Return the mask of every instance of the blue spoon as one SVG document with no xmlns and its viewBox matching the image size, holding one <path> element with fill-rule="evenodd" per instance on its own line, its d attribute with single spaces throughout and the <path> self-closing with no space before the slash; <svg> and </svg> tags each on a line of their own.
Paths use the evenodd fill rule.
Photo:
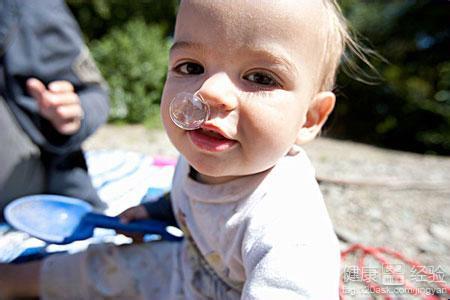
<svg viewBox="0 0 450 300">
<path fill-rule="evenodd" d="M 129 233 L 156 234 L 165 240 L 174 241 L 178 241 L 182 239 L 182 231 L 175 227 L 171 226 L 164 222 L 155 220 L 135 221 L 125 224 L 121 222 L 118 217 L 112 217 L 97 213 L 94 213 L 91 205 L 79 199 L 54 195 L 34 195 L 20 198 L 12 202 L 6 207 L 4 212 L 5 218 L 10 225 L 15 228 L 47 242 L 58 244 L 67 244 L 77 240 L 82 240 L 91 237 L 95 228 L 105 228 L 123 231 Z"/>
</svg>

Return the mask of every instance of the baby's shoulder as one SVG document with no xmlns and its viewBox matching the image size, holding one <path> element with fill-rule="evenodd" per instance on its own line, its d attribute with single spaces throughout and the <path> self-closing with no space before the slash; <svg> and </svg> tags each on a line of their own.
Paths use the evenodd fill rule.
<svg viewBox="0 0 450 300">
<path fill-rule="evenodd" d="M 304 152 L 293 157 L 287 156 L 280 160 L 274 167 L 262 183 L 260 188 L 264 190 L 264 196 L 259 205 L 267 206 L 277 212 L 287 213 L 288 208 L 292 208 L 293 210 L 306 209 L 315 203 L 324 201 L 315 176 L 315 170 Z"/>
<path fill-rule="evenodd" d="M 308 238 L 308 233 L 312 227 L 322 233 L 327 235 L 332 232 L 331 222 L 319 187 L 315 177 L 314 170 L 308 160 L 293 158 L 287 158 L 280 162 L 262 184 L 263 186 L 262 190 L 255 194 L 246 206 L 245 218 L 247 219 L 247 229 L 252 235 L 256 234 L 272 237 L 276 240 L 283 236 L 287 232 L 294 231 L 304 238 Z"/>
</svg>

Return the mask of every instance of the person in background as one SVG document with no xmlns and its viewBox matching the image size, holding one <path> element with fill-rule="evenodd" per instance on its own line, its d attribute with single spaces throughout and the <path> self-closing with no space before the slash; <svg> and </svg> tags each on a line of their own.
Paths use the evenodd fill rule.
<svg viewBox="0 0 450 300">
<path fill-rule="evenodd" d="M 57 194 L 75 197 L 86 200 L 99 208 L 102 204 L 90 180 L 81 146 L 82 142 L 107 120 L 109 108 L 108 92 L 106 84 L 96 66 L 84 42 L 78 25 L 65 3 L 61 0 L 26 1 L 8 0 L 0 0 L 0 173 L 0 213 L 5 205 L 17 197 L 39 193 Z"/>
</svg>

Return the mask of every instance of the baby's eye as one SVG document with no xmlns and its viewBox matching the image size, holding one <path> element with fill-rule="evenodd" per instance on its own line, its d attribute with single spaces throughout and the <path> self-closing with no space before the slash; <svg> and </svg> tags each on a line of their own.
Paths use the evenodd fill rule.
<svg viewBox="0 0 450 300">
<path fill-rule="evenodd" d="M 261 85 L 273 87 L 279 86 L 279 83 L 274 79 L 272 75 L 266 73 L 260 72 L 255 72 L 244 76 L 244 79 L 248 80 L 254 83 Z"/>
<path fill-rule="evenodd" d="M 186 75 L 195 75 L 202 74 L 204 71 L 204 67 L 199 64 L 191 62 L 185 62 L 175 67 L 174 70 L 178 73 Z"/>
</svg>

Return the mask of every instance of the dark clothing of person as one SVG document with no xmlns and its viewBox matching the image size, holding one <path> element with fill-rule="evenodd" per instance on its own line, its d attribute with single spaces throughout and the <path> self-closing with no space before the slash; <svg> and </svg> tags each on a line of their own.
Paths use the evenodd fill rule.
<svg viewBox="0 0 450 300">
<path fill-rule="evenodd" d="M 39 157 L 45 172 L 45 185 L 43 193 L 60 194 L 80 198 L 92 203 L 96 206 L 101 206 L 101 202 L 88 176 L 86 163 L 81 147 L 82 142 L 102 124 L 106 121 L 109 109 L 108 102 L 107 87 L 82 39 L 79 27 L 63 0 L 0 0 L 0 101 L 4 101 L 8 109 L 24 132 L 39 150 Z M 27 93 L 26 82 L 32 76 L 42 81 L 46 85 L 52 81 L 65 80 L 72 83 L 79 97 L 84 114 L 79 131 L 72 135 L 62 135 L 53 127 L 51 123 L 39 114 L 37 101 Z M 5 182 L 0 182 L 0 208 L 12 199 L 1 198 L 6 194 L 8 175 Z M 7 128 L 0 128 L 0 147 L 8 147 L 2 137 Z M 0 157 L 0 163 L 8 158 Z"/>
</svg>

